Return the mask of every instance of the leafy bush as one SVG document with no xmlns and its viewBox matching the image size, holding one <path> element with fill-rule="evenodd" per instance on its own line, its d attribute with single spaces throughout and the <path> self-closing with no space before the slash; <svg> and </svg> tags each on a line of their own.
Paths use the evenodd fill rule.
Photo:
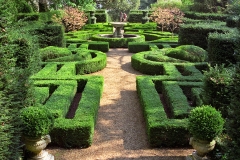
<svg viewBox="0 0 240 160">
<path fill-rule="evenodd" d="M 53 126 L 53 122 L 54 118 L 52 114 L 47 109 L 38 107 L 29 107 L 22 109 L 20 112 L 20 117 L 22 121 L 23 127 L 23 134 L 24 136 L 33 137 L 37 137 L 45 135 L 49 133 Z"/>
<path fill-rule="evenodd" d="M 196 138 L 202 140 L 211 141 L 215 138 L 222 133 L 223 130 L 224 120 L 221 115 L 221 113 L 211 106 L 209 105 L 205 105 L 194 108 L 191 112 L 190 112 L 188 120 L 188 128 L 190 133 Z"/>
<path fill-rule="evenodd" d="M 87 17 L 83 11 L 81 11 L 77 8 L 69 7 L 65 7 L 63 11 L 64 11 L 64 13 L 62 17 L 57 17 L 55 14 L 53 17 L 53 21 L 60 23 L 62 23 L 64 25 L 66 33 L 67 32 L 72 31 L 79 30 L 85 25 L 87 21 Z"/>
<path fill-rule="evenodd" d="M 234 72 L 234 68 L 230 68 L 224 67 L 224 65 L 217 65 L 213 67 L 209 67 L 209 71 L 205 71 L 204 74 L 203 83 L 203 91 L 202 98 L 204 102 L 204 104 L 208 104 L 212 106 L 218 110 L 220 110 L 224 118 L 225 116 L 226 118 L 227 109 L 230 103 L 230 87 L 232 84 L 232 76 Z"/>
</svg>

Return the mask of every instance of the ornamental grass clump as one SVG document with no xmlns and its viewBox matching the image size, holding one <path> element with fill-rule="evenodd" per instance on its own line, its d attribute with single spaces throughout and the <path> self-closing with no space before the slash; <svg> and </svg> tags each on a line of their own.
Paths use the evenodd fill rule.
<svg viewBox="0 0 240 160">
<path fill-rule="evenodd" d="M 189 131 L 193 136 L 195 138 L 206 141 L 211 141 L 213 140 L 222 133 L 224 124 L 224 120 L 222 117 L 221 113 L 211 106 L 209 105 L 204 105 L 195 108 L 190 112 L 188 120 L 188 127 Z"/>
</svg>

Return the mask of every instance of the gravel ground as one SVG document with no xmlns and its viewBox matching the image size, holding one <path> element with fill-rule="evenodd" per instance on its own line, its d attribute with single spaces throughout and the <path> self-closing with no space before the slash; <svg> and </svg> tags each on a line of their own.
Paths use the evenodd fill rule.
<svg viewBox="0 0 240 160">
<path fill-rule="evenodd" d="M 99 110 L 97 123 L 95 129 L 92 147 L 84 149 L 66 149 L 54 147 L 48 147 L 47 151 L 55 156 L 55 160 L 126 160 L 130 159 L 135 160 L 184 160 L 187 155 L 192 153 L 193 149 L 189 148 L 178 149 L 160 148 L 162 149 L 151 148 L 148 144 L 144 119 L 143 114 L 136 91 L 136 76 L 142 74 L 131 67 L 131 57 L 132 53 L 128 53 L 128 49 L 116 48 L 118 49 L 111 49 L 107 54 L 108 57 L 107 62 L 107 67 L 101 71 L 91 74 L 94 75 L 100 75 L 104 76 L 104 88 Z"/>
</svg>

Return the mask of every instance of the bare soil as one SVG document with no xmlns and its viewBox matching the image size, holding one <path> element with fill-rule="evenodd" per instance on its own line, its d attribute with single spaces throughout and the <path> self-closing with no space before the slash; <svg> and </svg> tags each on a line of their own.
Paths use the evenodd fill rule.
<svg viewBox="0 0 240 160">
<path fill-rule="evenodd" d="M 67 149 L 50 146 L 46 148 L 48 152 L 54 155 L 55 160 L 132 160 L 185 160 L 186 156 L 192 153 L 193 150 L 190 145 L 189 148 L 151 148 L 148 142 L 144 117 L 137 93 L 136 88 L 136 76 L 142 74 L 131 67 L 131 57 L 132 53 L 128 53 L 128 49 L 118 48 L 112 49 L 107 54 L 108 57 L 107 62 L 107 67 L 101 71 L 91 74 L 94 75 L 102 75 L 104 78 L 104 86 L 103 95 L 100 102 L 100 106 L 92 144 L 89 148 L 81 149 Z"/>
</svg>

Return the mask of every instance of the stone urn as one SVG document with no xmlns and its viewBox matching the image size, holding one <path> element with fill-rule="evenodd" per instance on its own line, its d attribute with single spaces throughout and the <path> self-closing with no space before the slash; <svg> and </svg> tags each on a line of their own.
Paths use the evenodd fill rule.
<svg viewBox="0 0 240 160">
<path fill-rule="evenodd" d="M 28 160 L 54 160 L 54 156 L 50 154 L 46 151 L 44 150 L 46 147 L 51 141 L 50 135 L 46 135 L 41 137 L 36 138 L 28 137 L 24 136 L 23 139 L 24 145 L 25 143 L 25 149 L 30 152 L 29 153 Z"/>
<path fill-rule="evenodd" d="M 95 11 L 90 11 L 90 24 L 96 24 L 96 20 L 97 18 L 95 16 Z"/>
<path fill-rule="evenodd" d="M 204 160 L 208 159 L 206 158 L 206 154 L 213 150 L 215 146 L 216 142 L 215 140 L 210 141 L 210 142 L 208 141 L 200 140 L 196 138 L 192 137 L 191 136 L 189 144 L 192 145 L 192 146 L 196 151 L 193 152 L 192 155 L 187 156 L 186 160 Z"/>
<path fill-rule="evenodd" d="M 142 20 L 142 24 L 148 23 L 149 22 L 148 11 L 142 11 L 143 15 Z"/>
</svg>

